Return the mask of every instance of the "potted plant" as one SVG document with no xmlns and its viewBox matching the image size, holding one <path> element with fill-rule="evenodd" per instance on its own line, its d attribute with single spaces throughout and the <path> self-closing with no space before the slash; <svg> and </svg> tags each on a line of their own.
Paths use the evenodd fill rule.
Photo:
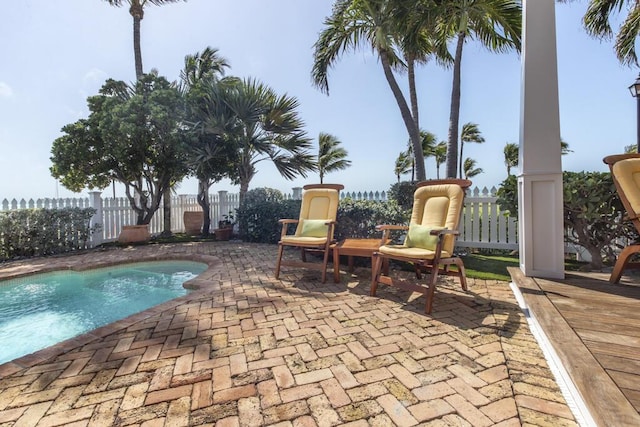
<svg viewBox="0 0 640 427">
<path fill-rule="evenodd" d="M 231 211 L 228 215 L 223 215 L 223 219 L 218 222 L 218 228 L 214 230 L 214 234 L 217 240 L 229 240 L 233 234 L 234 222 L 234 217 Z"/>
</svg>

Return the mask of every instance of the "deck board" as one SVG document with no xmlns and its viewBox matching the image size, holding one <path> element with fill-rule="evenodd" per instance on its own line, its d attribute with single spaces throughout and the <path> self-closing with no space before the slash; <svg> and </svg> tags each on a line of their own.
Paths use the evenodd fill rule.
<svg viewBox="0 0 640 427">
<path fill-rule="evenodd" d="M 535 279 L 525 277 L 518 268 L 509 268 L 510 272 L 531 311 L 542 327 L 583 399 L 596 423 L 603 426 L 640 426 L 640 287 L 638 278 L 624 278 L 623 284 L 613 285 L 608 282 L 608 274 L 569 273 L 564 280 Z"/>
</svg>

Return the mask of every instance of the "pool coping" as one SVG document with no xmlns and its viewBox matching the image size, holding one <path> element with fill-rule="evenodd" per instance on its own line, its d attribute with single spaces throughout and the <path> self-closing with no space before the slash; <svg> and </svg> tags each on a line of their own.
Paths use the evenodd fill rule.
<svg viewBox="0 0 640 427">
<path fill-rule="evenodd" d="M 174 308 L 186 302 L 211 288 L 213 284 L 210 280 L 203 280 L 203 276 L 209 277 L 219 269 L 222 264 L 218 257 L 201 254 L 172 254 L 168 253 L 158 254 L 138 254 L 137 259 L 108 260 L 77 264 L 71 260 L 65 264 L 48 265 L 25 271 L 19 271 L 5 275 L 0 273 L 0 280 L 8 280 L 40 274 L 61 271 L 74 271 L 79 272 L 108 267 L 121 266 L 143 262 L 166 261 L 187 261 L 200 262 L 207 265 L 207 269 L 194 278 L 185 282 L 182 286 L 192 292 L 170 300 L 124 318 L 92 330 L 16 359 L 0 364 L 0 379 L 10 375 L 23 369 L 29 368 L 79 347 L 103 338 L 119 330 L 127 328 L 145 319 Z"/>
</svg>

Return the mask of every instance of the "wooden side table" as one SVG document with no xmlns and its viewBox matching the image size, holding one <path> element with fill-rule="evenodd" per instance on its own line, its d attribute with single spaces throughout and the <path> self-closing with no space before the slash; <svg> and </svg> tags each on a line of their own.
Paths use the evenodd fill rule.
<svg viewBox="0 0 640 427">
<path fill-rule="evenodd" d="M 385 243 L 380 239 L 349 238 L 341 241 L 333 246 L 333 258 L 334 282 L 339 284 L 340 280 L 339 263 L 340 255 L 347 255 L 349 272 L 353 272 L 353 256 L 364 257 L 372 257 L 373 253 L 379 249 Z"/>
</svg>

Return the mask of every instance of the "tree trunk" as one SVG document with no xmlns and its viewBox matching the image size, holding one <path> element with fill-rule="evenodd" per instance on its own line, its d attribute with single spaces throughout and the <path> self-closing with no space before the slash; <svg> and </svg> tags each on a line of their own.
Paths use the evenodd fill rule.
<svg viewBox="0 0 640 427">
<path fill-rule="evenodd" d="M 136 80 L 139 80 L 143 74 L 143 69 L 141 53 L 140 30 L 140 25 L 143 18 L 143 7 L 140 5 L 139 0 L 131 1 L 130 13 L 133 18 L 133 40 Z"/>
<path fill-rule="evenodd" d="M 414 122 L 416 127 L 420 130 L 419 121 L 419 113 L 417 97 L 417 93 L 415 79 L 415 60 L 413 56 L 409 56 L 407 59 L 408 77 L 409 92 L 410 96 L 411 109 Z"/>
<path fill-rule="evenodd" d="M 459 168 L 459 176 L 462 177 L 463 171 L 463 153 L 464 141 L 460 140 L 460 149 Z"/>
<path fill-rule="evenodd" d="M 410 137 L 414 153 L 414 165 L 416 172 L 416 177 L 418 181 L 422 181 L 426 179 L 426 175 L 421 141 L 419 131 L 414 121 L 412 114 L 399 86 L 393 74 L 386 51 L 380 49 L 379 53 L 385 76 L 400 109 L 402 117 Z"/>
<path fill-rule="evenodd" d="M 458 131 L 459 121 L 460 103 L 461 65 L 462 53 L 465 37 L 465 33 L 459 33 L 458 38 L 454 62 L 452 92 L 451 98 L 450 117 L 447 148 L 446 173 L 446 178 L 456 178 L 457 174 L 458 161 L 457 157 L 458 151 Z"/>
<path fill-rule="evenodd" d="M 171 210 L 171 189 L 172 188 L 168 187 L 164 190 L 163 195 L 163 232 L 160 234 L 164 237 L 168 237 L 172 236 L 171 223 L 172 225 Z"/>
<path fill-rule="evenodd" d="M 199 179 L 198 183 L 198 187 L 197 202 L 201 206 L 203 213 L 203 222 L 202 235 L 206 237 L 210 235 L 210 228 L 211 222 L 209 200 L 208 196 L 210 187 L 210 182 L 205 179 Z"/>
</svg>

